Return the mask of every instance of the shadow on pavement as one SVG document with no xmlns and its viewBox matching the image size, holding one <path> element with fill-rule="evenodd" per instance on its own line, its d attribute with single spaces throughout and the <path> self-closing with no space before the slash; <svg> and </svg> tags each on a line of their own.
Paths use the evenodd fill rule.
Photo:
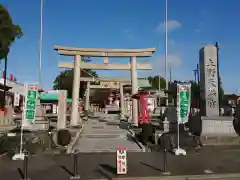
<svg viewBox="0 0 240 180">
<path fill-rule="evenodd" d="M 69 170 L 69 169 L 62 165 L 59 167 L 61 168 L 71 176 L 74 176 L 74 173 Z"/>
<path fill-rule="evenodd" d="M 147 167 L 148 167 L 157 171 L 163 172 L 163 170 L 159 168 L 155 167 L 144 162 L 141 162 L 139 163 Z"/>
<path fill-rule="evenodd" d="M 105 177 L 106 179 L 110 180 L 116 175 L 117 171 L 116 167 L 114 167 L 108 164 L 100 164 L 98 168 L 99 173 Z"/>
<path fill-rule="evenodd" d="M 22 168 L 17 168 L 17 170 L 22 180 L 23 178 L 24 180 L 24 175 L 21 169 Z"/>
</svg>

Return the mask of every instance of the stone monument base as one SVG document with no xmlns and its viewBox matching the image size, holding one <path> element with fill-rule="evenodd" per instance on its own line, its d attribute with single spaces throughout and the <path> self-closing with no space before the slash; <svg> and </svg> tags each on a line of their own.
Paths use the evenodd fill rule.
<svg viewBox="0 0 240 180">
<path fill-rule="evenodd" d="M 240 144 L 240 137 L 238 136 L 222 135 L 224 136 L 217 136 L 211 135 L 213 136 L 207 135 L 209 136 L 201 136 L 201 141 L 203 145 L 208 146 L 236 146 L 236 145 L 239 146 Z"/>
<path fill-rule="evenodd" d="M 222 116 L 210 117 L 202 116 L 202 136 L 206 136 L 206 135 L 210 136 L 214 135 L 219 136 L 238 136 L 235 131 L 233 125 L 233 118 L 230 116 Z"/>
</svg>

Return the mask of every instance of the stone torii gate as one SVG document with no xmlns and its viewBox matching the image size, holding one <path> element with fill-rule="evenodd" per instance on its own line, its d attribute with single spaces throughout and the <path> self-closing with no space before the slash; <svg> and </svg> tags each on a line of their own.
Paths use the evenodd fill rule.
<svg viewBox="0 0 240 180">
<path fill-rule="evenodd" d="M 74 63 L 70 62 L 60 62 L 59 65 L 60 68 L 74 68 L 73 88 L 72 99 L 73 99 L 72 103 L 71 124 L 73 126 L 77 126 L 79 122 L 78 105 L 79 94 L 80 82 L 80 69 L 84 69 L 107 70 L 131 70 L 131 76 L 132 94 L 136 94 L 138 90 L 137 83 L 137 70 L 152 70 L 151 64 L 136 63 L 136 57 L 151 57 L 154 52 L 155 52 L 155 48 L 137 49 L 117 49 L 95 48 L 77 48 L 71 47 L 55 46 L 54 48 L 60 55 L 67 56 L 71 56 L 75 57 L 74 59 Z M 109 64 L 108 57 L 119 57 L 123 58 L 130 57 L 130 63 L 126 64 Z M 94 57 L 104 57 L 104 63 L 93 63 L 81 62 L 81 56 Z M 136 125 L 137 119 L 137 101 L 133 99 L 132 112 L 132 117 L 133 125 Z"/>
</svg>

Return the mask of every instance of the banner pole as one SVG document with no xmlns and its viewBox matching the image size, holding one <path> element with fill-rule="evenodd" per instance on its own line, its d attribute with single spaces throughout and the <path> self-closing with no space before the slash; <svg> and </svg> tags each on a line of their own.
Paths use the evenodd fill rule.
<svg viewBox="0 0 240 180">
<path fill-rule="evenodd" d="M 180 123 L 178 121 L 177 130 L 177 134 L 178 132 L 177 137 L 178 149 L 180 149 L 180 139 L 179 135 L 180 137 L 179 126 Z"/>
<path fill-rule="evenodd" d="M 22 118 L 21 124 L 21 128 L 20 139 L 21 137 L 20 142 L 20 154 L 22 154 L 23 148 L 23 124 L 25 123 L 23 123 L 25 120 L 25 105 L 26 101 L 25 103 L 26 99 L 27 89 L 27 84 L 24 85 L 24 89 L 25 93 L 24 91 L 25 96 L 23 102 Z"/>
</svg>

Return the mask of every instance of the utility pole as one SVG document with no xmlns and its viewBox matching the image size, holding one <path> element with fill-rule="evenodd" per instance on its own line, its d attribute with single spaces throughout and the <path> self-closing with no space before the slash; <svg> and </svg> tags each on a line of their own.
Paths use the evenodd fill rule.
<svg viewBox="0 0 240 180">
<path fill-rule="evenodd" d="M 39 45 L 39 67 L 38 78 L 40 89 L 41 87 L 41 82 L 42 84 L 41 80 L 42 81 L 41 77 L 42 73 L 42 47 L 43 31 L 43 0 L 39 0 L 41 1 L 40 14 L 40 30 Z"/>
<path fill-rule="evenodd" d="M 170 65 L 169 67 L 169 83 L 171 83 L 172 79 L 172 70 Z"/>
<path fill-rule="evenodd" d="M 198 63 L 196 69 L 193 70 L 194 74 L 194 80 L 197 85 L 197 90 L 200 92 L 199 84 L 199 72 L 198 74 L 199 68 L 199 66 Z M 195 104 L 197 109 L 198 108 L 201 106 L 199 105 L 200 99 L 200 93 L 199 94 L 198 93 L 195 101 L 197 103 Z"/>
<path fill-rule="evenodd" d="M 219 45 L 217 41 L 215 44 L 215 46 L 217 49 L 217 71 L 218 85 L 218 93 L 219 107 L 219 114 L 220 116 L 221 108 L 221 99 L 220 92 L 221 88 L 219 87 L 221 86 L 220 81 L 219 64 Z"/>
<path fill-rule="evenodd" d="M 168 91 L 168 76 L 167 78 L 168 72 L 168 0 L 165 0 L 165 77 L 166 87 L 166 91 Z M 166 108 L 168 105 L 168 92 L 167 94 L 166 103 Z"/>
</svg>

